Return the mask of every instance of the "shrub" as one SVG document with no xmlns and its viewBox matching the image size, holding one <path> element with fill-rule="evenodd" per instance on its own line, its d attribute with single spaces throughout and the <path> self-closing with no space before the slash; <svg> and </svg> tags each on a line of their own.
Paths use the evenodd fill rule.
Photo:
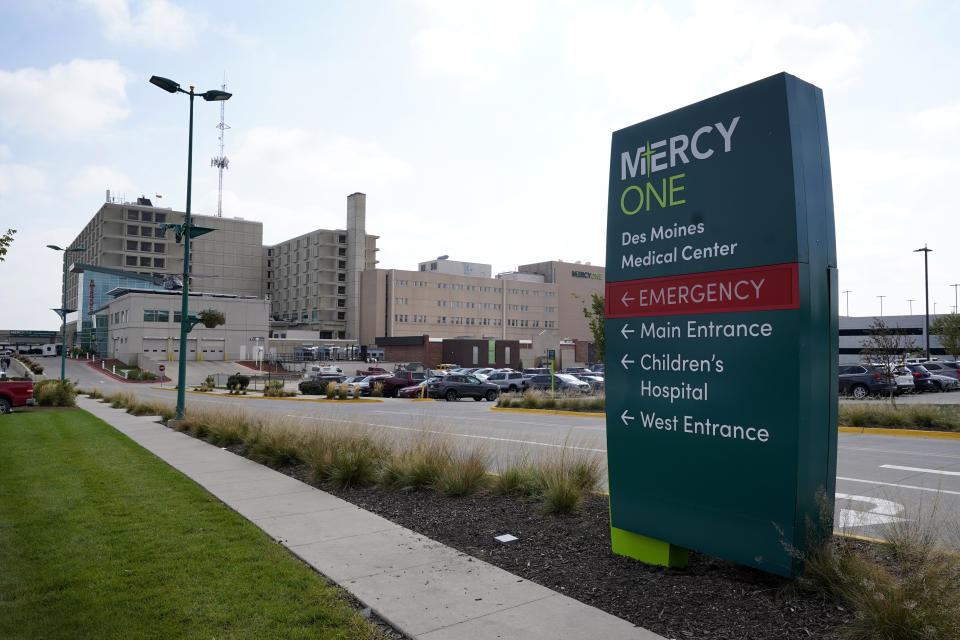
<svg viewBox="0 0 960 640">
<path fill-rule="evenodd" d="M 202 392 L 208 392 L 212 391 L 215 387 L 215 380 L 213 376 L 208 375 L 205 379 L 195 390 Z"/>
<path fill-rule="evenodd" d="M 340 399 L 346 399 L 349 394 L 349 385 L 345 382 L 339 385 L 337 391 L 337 397 Z"/>
<path fill-rule="evenodd" d="M 198 316 L 199 320 L 208 328 L 213 328 L 225 324 L 225 317 L 222 312 L 212 309 L 199 311 Z"/>
<path fill-rule="evenodd" d="M 306 381 L 299 385 L 300 392 L 305 395 L 322 395 L 326 393 L 328 385 L 324 382 L 320 381 Z M 266 394 L 266 388 L 265 390 L 265 396 Z"/>
<path fill-rule="evenodd" d="M 341 489 L 351 486 L 361 486 L 373 484 L 376 478 L 377 470 L 381 461 L 386 455 L 386 449 L 367 435 L 351 435 L 343 438 L 333 445 L 326 465 L 322 472 L 322 476 L 327 483 L 336 488 Z"/>
<path fill-rule="evenodd" d="M 451 461 L 451 446 L 444 440 L 424 436 L 412 444 L 400 449 L 397 453 L 384 461 L 380 472 L 379 483 L 387 488 L 398 489 L 417 490 L 432 486 L 443 473 Z"/>
<path fill-rule="evenodd" d="M 493 479 L 492 490 L 499 495 L 511 495 L 525 499 L 529 499 L 541 495 L 543 488 L 540 481 L 540 476 L 532 466 L 525 461 L 518 464 L 512 465 L 503 470 Z"/>
<path fill-rule="evenodd" d="M 237 373 L 228 377 L 227 383 L 227 387 L 232 390 L 241 391 L 245 391 L 249 385 L 250 381 L 249 376 L 244 375 Z"/>
<path fill-rule="evenodd" d="M 268 381 L 264 387 L 263 395 L 266 397 L 291 397 L 296 395 L 296 392 L 284 390 L 284 383 L 281 381 Z"/>
<path fill-rule="evenodd" d="M 383 397 L 383 384 L 378 382 L 372 385 L 371 396 L 374 397 Z"/>
<path fill-rule="evenodd" d="M 70 380 L 44 380 L 34 384 L 33 389 L 33 394 L 36 404 L 40 406 L 75 406 L 75 399 L 77 392 L 73 384 Z"/>
<path fill-rule="evenodd" d="M 353 389 L 352 394 L 353 399 L 359 399 L 361 396 L 361 390 L 359 386 L 355 386 Z"/>
<path fill-rule="evenodd" d="M 331 381 L 326 384 L 325 392 L 328 399 L 333 399 L 337 398 L 338 389 L 338 385 L 335 381 Z"/>
<path fill-rule="evenodd" d="M 547 515 L 562 515 L 574 513 L 580 508 L 584 495 L 571 478 L 557 475 L 548 474 L 546 480 L 543 496 L 542 512 Z"/>
</svg>

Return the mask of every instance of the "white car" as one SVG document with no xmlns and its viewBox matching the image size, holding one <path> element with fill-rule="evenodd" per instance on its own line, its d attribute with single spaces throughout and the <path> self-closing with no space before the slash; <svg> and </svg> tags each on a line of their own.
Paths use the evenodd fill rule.
<svg viewBox="0 0 960 640">
<path fill-rule="evenodd" d="M 904 367 L 900 366 L 901 367 L 894 367 L 892 370 L 897 386 L 897 390 L 898 394 L 911 393 L 915 391 L 914 377 L 911 372 Z"/>
</svg>

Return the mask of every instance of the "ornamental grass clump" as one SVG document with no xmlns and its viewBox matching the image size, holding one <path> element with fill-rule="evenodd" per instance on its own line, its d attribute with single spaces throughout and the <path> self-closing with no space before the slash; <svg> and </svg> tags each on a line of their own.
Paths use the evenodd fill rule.
<svg viewBox="0 0 960 640">
<path fill-rule="evenodd" d="M 344 428 L 336 427 L 332 432 L 310 438 L 305 457 L 305 461 L 310 468 L 312 481 L 316 484 L 325 484 L 337 489 L 344 489 L 353 486 L 367 486 L 375 483 L 382 461 L 390 455 L 390 448 L 380 440 L 366 433 L 349 432 Z"/>
<path fill-rule="evenodd" d="M 501 470 L 492 480 L 491 489 L 495 494 L 513 496 L 523 499 L 530 499 L 540 496 L 543 491 L 540 477 L 535 468 L 526 458 Z"/>
<path fill-rule="evenodd" d="M 331 381 L 326 384 L 325 389 L 325 393 L 328 399 L 332 400 L 337 398 L 338 392 L 338 385 L 335 381 Z"/>
<path fill-rule="evenodd" d="M 264 386 L 263 393 L 264 397 L 292 397 L 296 395 L 296 392 L 292 391 L 288 391 L 284 389 L 284 383 L 281 381 L 268 381 Z"/>
<path fill-rule="evenodd" d="M 960 408 L 954 405 L 912 405 L 893 408 L 888 405 L 872 404 L 861 404 L 853 405 L 841 402 L 839 409 L 839 422 L 840 426 L 861 427 L 894 427 L 960 431 Z"/>
<path fill-rule="evenodd" d="M 488 487 L 490 478 L 487 471 L 490 456 L 483 450 L 478 448 L 453 455 L 449 461 L 441 470 L 435 482 L 436 489 L 447 496 L 458 497 L 475 494 Z"/>
<path fill-rule="evenodd" d="M 381 485 L 389 489 L 410 490 L 418 490 L 433 486 L 451 463 L 452 448 L 447 439 L 425 434 L 418 437 L 414 442 L 403 445 L 390 457 L 382 465 L 378 481 Z"/>
<path fill-rule="evenodd" d="M 805 571 L 798 581 L 798 586 L 819 593 L 853 612 L 852 619 L 839 631 L 843 637 L 855 640 L 891 640 L 960 638 L 960 548 L 948 539 L 944 540 L 942 524 L 937 525 L 934 508 L 926 517 L 905 519 L 884 527 L 885 543 L 867 543 L 835 536 L 813 550 L 804 558 Z"/>
<path fill-rule="evenodd" d="M 48 406 L 71 407 L 76 405 L 75 399 L 77 394 L 77 390 L 71 380 L 45 380 L 33 384 L 33 395 L 35 403 L 40 406 Z"/>
</svg>

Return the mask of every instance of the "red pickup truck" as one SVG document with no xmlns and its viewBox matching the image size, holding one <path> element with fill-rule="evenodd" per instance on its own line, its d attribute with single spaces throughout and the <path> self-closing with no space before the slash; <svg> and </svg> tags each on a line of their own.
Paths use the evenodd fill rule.
<svg viewBox="0 0 960 640">
<path fill-rule="evenodd" d="M 394 372 L 392 376 L 378 381 L 382 386 L 384 396 L 392 397 L 398 397 L 399 390 L 405 387 L 417 384 L 425 379 L 425 373 L 403 370 L 399 370 Z"/>
<path fill-rule="evenodd" d="M 356 375 L 359 376 L 382 375 L 389 374 L 391 373 L 385 369 L 378 367 L 370 367 L 365 370 L 357 370 Z"/>
<path fill-rule="evenodd" d="M 31 405 L 34 403 L 33 392 L 33 383 L 30 381 L 0 381 L 0 414 L 10 413 L 14 406 Z"/>
</svg>

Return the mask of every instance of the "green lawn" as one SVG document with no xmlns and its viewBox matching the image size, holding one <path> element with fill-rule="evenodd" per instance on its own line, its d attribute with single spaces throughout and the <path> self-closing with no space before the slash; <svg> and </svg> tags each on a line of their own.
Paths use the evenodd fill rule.
<svg viewBox="0 0 960 640">
<path fill-rule="evenodd" d="M 381 635 L 345 601 L 343 593 L 204 490 L 95 417 L 78 410 L 24 411 L 0 417 L 0 638 L 127 638 L 377 638 Z"/>
</svg>

